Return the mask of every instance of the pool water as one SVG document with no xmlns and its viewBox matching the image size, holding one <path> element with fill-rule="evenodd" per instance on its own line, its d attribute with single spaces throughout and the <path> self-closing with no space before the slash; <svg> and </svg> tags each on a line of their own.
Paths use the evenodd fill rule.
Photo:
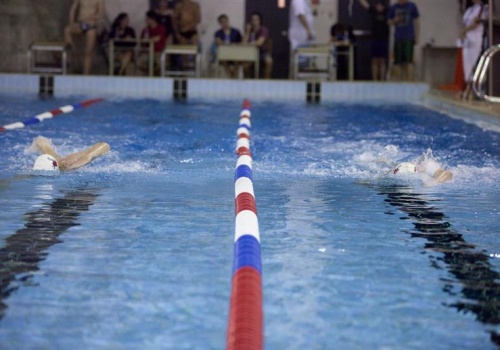
<svg viewBox="0 0 500 350">
<path fill-rule="evenodd" d="M 499 134 L 415 105 L 370 103 L 306 105 L 300 102 L 252 102 L 252 150 L 254 158 L 254 184 L 262 243 L 265 340 L 267 349 L 429 349 L 494 349 L 500 329 L 500 295 L 499 190 L 500 161 Z M 98 104 L 21 129 L 0 134 L 6 152 L 0 160 L 1 221 L 0 269 L 2 277 L 0 308 L 0 342 L 10 348 L 94 348 L 219 349 L 225 346 L 233 258 L 235 141 L 241 101 L 174 101 L 108 99 Z M 48 136 L 63 156 L 100 141 L 109 142 L 112 152 L 78 171 L 56 175 L 36 175 L 30 170 L 36 156 L 28 151 L 34 136 Z M 23 120 L 41 112 L 87 99 L 81 96 L 43 100 L 0 95 L 0 125 Z M 424 166 L 434 161 L 454 173 L 453 181 L 436 186 L 427 175 L 387 176 L 387 172 L 398 162 L 412 160 Z"/>
</svg>

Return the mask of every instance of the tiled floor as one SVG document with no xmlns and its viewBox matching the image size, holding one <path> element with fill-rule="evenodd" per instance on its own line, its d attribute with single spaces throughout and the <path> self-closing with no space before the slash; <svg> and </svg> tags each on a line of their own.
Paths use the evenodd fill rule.
<svg viewBox="0 0 500 350">
<path fill-rule="evenodd" d="M 500 103 L 493 103 L 485 101 L 476 100 L 476 99 L 469 101 L 462 100 L 457 97 L 457 92 L 453 91 L 447 91 L 435 89 L 431 89 L 429 94 L 433 96 L 441 99 L 446 102 L 462 108 L 484 113 L 500 118 Z"/>
</svg>

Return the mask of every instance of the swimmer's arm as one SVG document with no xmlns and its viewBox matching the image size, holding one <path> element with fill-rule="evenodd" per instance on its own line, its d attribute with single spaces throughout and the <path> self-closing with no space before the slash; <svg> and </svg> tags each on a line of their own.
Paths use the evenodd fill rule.
<svg viewBox="0 0 500 350">
<path fill-rule="evenodd" d="M 366 0 L 359 0 L 360 4 L 364 9 L 368 10 L 370 6 L 369 2 Z"/>
<path fill-rule="evenodd" d="M 50 140 L 42 136 L 39 136 L 34 140 L 32 148 L 33 147 L 41 154 L 48 154 L 55 158 L 58 162 L 59 163 L 62 159 L 56 152 L 53 148 L 52 144 L 51 144 Z"/>
<path fill-rule="evenodd" d="M 100 142 L 85 150 L 80 152 L 75 153 L 65 157 L 59 162 L 59 166 L 61 170 L 73 170 L 81 167 L 89 163 L 96 158 L 105 154 L 110 150 L 110 145 L 104 142 Z"/>
<path fill-rule="evenodd" d="M 75 22 L 76 16 L 76 12 L 79 4 L 79 0 L 74 0 L 74 1 L 70 9 L 69 18 L 69 23 L 71 24 Z"/>
</svg>

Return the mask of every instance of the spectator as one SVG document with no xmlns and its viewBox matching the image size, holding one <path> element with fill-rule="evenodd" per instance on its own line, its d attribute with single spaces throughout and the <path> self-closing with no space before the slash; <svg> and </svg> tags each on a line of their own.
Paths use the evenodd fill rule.
<svg viewBox="0 0 500 350">
<path fill-rule="evenodd" d="M 356 40 L 354 35 L 352 25 L 345 23 L 337 23 L 331 27 L 330 32 L 330 42 L 336 44 L 335 51 L 337 66 L 337 80 L 347 80 L 349 77 L 349 54 L 350 49 L 349 45 L 352 45 Z"/>
<path fill-rule="evenodd" d="M 271 77 L 273 61 L 271 53 L 272 45 L 268 29 L 263 25 L 261 13 L 254 12 L 251 16 L 250 23 L 247 24 L 243 41 L 244 43 L 254 45 L 258 47 L 260 52 L 260 58 L 263 68 L 263 75 L 264 79 L 270 79 Z M 252 76 L 251 71 L 252 67 L 252 63 L 244 63 L 244 69 L 245 77 L 248 78 Z"/>
<path fill-rule="evenodd" d="M 136 35 L 134 29 L 129 26 L 129 17 L 127 13 L 120 13 L 115 19 L 112 25 L 111 31 L 109 34 L 109 38 L 119 40 L 114 45 L 118 49 L 116 57 L 120 63 L 117 73 L 119 75 L 130 75 L 132 68 L 132 62 L 134 54 L 134 46 L 136 45 L 135 41 Z M 127 39 L 134 39 L 127 43 Z"/>
<path fill-rule="evenodd" d="M 103 18 L 104 12 L 104 0 L 74 0 L 71 7 L 69 17 L 69 23 L 64 30 L 64 36 L 65 44 L 72 48 L 73 48 L 73 35 L 83 35 L 86 40 L 83 58 L 83 74 L 87 75 L 90 74 L 92 63 L 92 58 L 97 39 L 97 23 Z"/>
<path fill-rule="evenodd" d="M 413 59 L 414 45 L 418 43 L 419 31 L 419 14 L 417 6 L 413 2 L 406 0 L 398 0 L 398 2 L 390 7 L 388 15 L 388 24 L 395 26 L 394 43 L 394 69 L 393 71 L 395 80 L 406 80 L 410 81 L 414 80 L 414 64 Z"/>
<path fill-rule="evenodd" d="M 164 26 L 167 39 L 167 43 L 173 43 L 173 35 L 174 31 L 172 18 L 174 13 L 172 9 L 168 0 L 159 0 L 158 7 L 155 11 L 158 21 L 160 25 Z"/>
<path fill-rule="evenodd" d="M 315 39 L 316 35 L 314 28 L 314 17 L 317 13 L 312 8 L 310 0 L 292 0 L 289 13 L 289 26 L 288 35 L 291 47 L 292 54 L 296 48 L 300 46 L 307 46 Z"/>
<path fill-rule="evenodd" d="M 215 48 L 221 45 L 230 44 L 236 44 L 242 42 L 242 38 L 241 34 L 239 30 L 230 26 L 229 18 L 226 14 L 222 14 L 218 17 L 218 21 L 221 27 L 218 31 L 215 32 L 214 37 Z M 227 75 L 232 78 L 236 78 L 238 71 L 239 65 L 234 62 L 225 61 L 220 63 L 224 68 Z"/>
<path fill-rule="evenodd" d="M 361 4 L 369 13 L 371 17 L 371 71 L 372 79 L 381 81 L 386 80 L 387 62 L 389 47 L 389 27 L 387 21 L 387 16 L 388 6 L 387 0 L 376 0 L 376 2 L 371 4 L 366 0 L 359 0 Z"/>
<path fill-rule="evenodd" d="M 155 12 L 150 10 L 146 14 L 146 27 L 142 30 L 141 35 L 141 39 L 148 39 L 154 41 L 154 69 L 157 74 L 160 69 L 160 58 L 166 44 L 166 39 L 165 28 L 159 24 L 157 16 Z M 138 67 L 143 73 L 148 70 L 149 64 L 149 53 L 148 48 L 149 46 L 143 43 L 142 45 L 143 49 L 138 59 Z"/>
<path fill-rule="evenodd" d="M 471 82 L 475 67 L 477 63 L 483 47 L 484 25 L 483 21 L 487 19 L 488 13 L 487 6 L 485 6 L 481 0 L 472 0 L 463 15 L 463 27 L 460 36 L 462 47 L 462 53 L 464 76 L 465 80 L 467 83 L 465 89 L 461 94 L 461 98 L 468 99 L 471 97 Z"/>
<path fill-rule="evenodd" d="M 180 0 L 174 8 L 173 20 L 173 24 L 176 42 L 182 45 L 199 45 L 199 36 L 197 28 L 198 25 L 201 21 L 201 13 L 199 3 L 189 0 Z M 184 54 L 182 57 L 182 65 L 186 66 L 190 57 Z"/>
<path fill-rule="evenodd" d="M 310 0 L 292 0 L 289 12 L 289 21 L 288 38 L 290 42 L 290 57 L 295 57 L 294 54 L 295 50 L 299 47 L 305 47 L 310 46 L 316 35 L 314 28 L 314 17 L 316 14 L 316 10 L 313 10 Z M 300 67 L 307 67 L 312 62 L 306 57 L 302 56 L 298 56 L 298 63 Z M 293 73 L 293 68 L 289 70 Z M 295 64 L 292 60 L 291 65 Z"/>
</svg>

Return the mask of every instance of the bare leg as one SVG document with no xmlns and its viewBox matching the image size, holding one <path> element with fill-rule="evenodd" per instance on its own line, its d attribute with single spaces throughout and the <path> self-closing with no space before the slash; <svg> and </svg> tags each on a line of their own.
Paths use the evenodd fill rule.
<svg viewBox="0 0 500 350">
<path fill-rule="evenodd" d="M 385 58 L 378 58 L 379 72 L 380 79 L 381 81 L 385 81 L 386 79 L 386 73 L 387 69 L 386 66 L 386 62 Z"/>
<path fill-rule="evenodd" d="M 270 56 L 266 56 L 266 57 L 264 60 L 264 73 L 263 75 L 264 79 L 271 79 L 272 69 L 273 61 L 271 57 Z"/>
<path fill-rule="evenodd" d="M 107 153 L 110 149 L 110 145 L 104 142 L 100 142 L 83 151 L 78 152 L 65 157 L 59 162 L 60 170 L 71 170 L 79 168 L 89 163 L 94 159 L 98 157 Z"/>
<path fill-rule="evenodd" d="M 379 80 L 379 74 L 377 58 L 372 58 L 371 63 L 371 70 L 372 80 L 376 81 Z"/>
<path fill-rule="evenodd" d="M 392 73 L 392 80 L 396 81 L 400 81 L 401 79 L 401 68 L 400 64 L 394 64 Z"/>
<path fill-rule="evenodd" d="M 97 31 L 96 29 L 92 29 L 86 32 L 86 42 L 84 55 L 83 62 L 83 73 L 84 75 L 88 75 L 90 74 L 92 62 L 94 47 L 96 43 L 97 37 Z"/>
<path fill-rule="evenodd" d="M 119 75 L 129 75 L 129 70 L 128 68 L 132 60 L 133 56 L 133 52 L 131 51 L 126 51 L 121 53 L 119 57 L 120 61 L 120 68 Z"/>
<path fill-rule="evenodd" d="M 408 63 L 406 66 L 406 76 L 408 81 L 414 81 L 414 64 L 412 63 Z"/>
</svg>

